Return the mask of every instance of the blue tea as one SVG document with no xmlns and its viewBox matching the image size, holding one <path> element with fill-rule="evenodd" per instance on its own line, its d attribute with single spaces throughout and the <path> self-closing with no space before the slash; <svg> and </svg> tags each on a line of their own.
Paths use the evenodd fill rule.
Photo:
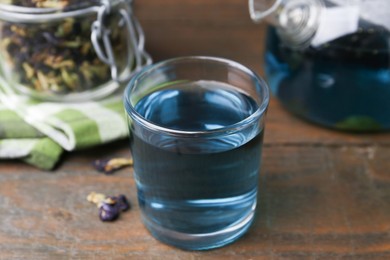
<svg viewBox="0 0 390 260">
<path fill-rule="evenodd" d="M 137 128 L 137 122 L 131 122 L 131 149 L 135 164 L 134 169 L 139 201 L 145 224 L 158 239 L 188 249 L 202 249 L 220 246 L 234 240 L 245 232 L 252 222 L 256 205 L 258 178 L 263 132 L 258 121 L 254 122 L 244 129 L 230 133 L 224 133 L 223 128 L 236 124 L 252 115 L 259 107 L 255 100 L 232 86 L 212 81 L 198 81 L 188 83 L 174 84 L 158 90 L 140 99 L 134 108 L 140 115 L 154 124 L 162 127 L 186 132 L 215 131 L 214 135 L 206 137 L 194 134 L 192 138 L 162 134 L 157 131 L 142 131 Z M 189 241 L 183 243 L 183 236 Z M 203 235 L 208 237 L 204 240 L 201 239 Z M 215 232 L 215 242 L 212 236 Z M 223 233 L 226 237 L 221 240 Z"/>
<path fill-rule="evenodd" d="M 390 32 L 384 28 L 361 21 L 359 32 L 347 35 L 315 48 L 311 47 L 300 50 L 293 49 L 283 44 L 277 34 L 275 29 L 270 28 L 267 37 L 265 60 L 267 77 L 272 91 L 289 110 L 309 120 L 333 128 L 354 131 L 373 131 L 390 129 Z"/>
</svg>

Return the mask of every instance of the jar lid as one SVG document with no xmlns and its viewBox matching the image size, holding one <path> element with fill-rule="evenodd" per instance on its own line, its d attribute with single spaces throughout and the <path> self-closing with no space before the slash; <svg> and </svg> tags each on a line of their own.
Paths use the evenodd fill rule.
<svg viewBox="0 0 390 260">
<path fill-rule="evenodd" d="M 27 22 L 38 23 L 46 21 L 62 19 L 69 17 L 73 17 L 83 15 L 90 13 L 98 12 L 98 9 L 103 5 L 113 7 L 117 6 L 122 3 L 131 4 L 132 0 L 86 0 L 82 1 L 78 0 L 0 0 L 0 20 L 3 20 L 13 22 Z"/>
</svg>

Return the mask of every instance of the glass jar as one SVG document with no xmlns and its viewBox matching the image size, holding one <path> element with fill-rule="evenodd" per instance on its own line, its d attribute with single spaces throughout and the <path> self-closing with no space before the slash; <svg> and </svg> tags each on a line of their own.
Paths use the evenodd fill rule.
<svg viewBox="0 0 390 260">
<path fill-rule="evenodd" d="M 140 69 L 143 65 L 151 63 L 151 59 L 144 50 L 144 40 L 143 33 L 131 10 L 131 1 L 125 0 L 89 0 L 85 1 L 71 0 L 0 0 L 0 60 L 1 74 L 11 88 L 20 93 L 44 100 L 55 101 L 81 101 L 102 98 L 112 93 L 136 71 Z"/>
<path fill-rule="evenodd" d="M 390 130 L 390 1 L 386 0 L 369 1 L 365 0 L 272 0 L 250 0 L 252 18 L 257 21 L 266 18 L 271 24 L 267 34 L 265 57 L 265 72 L 273 93 L 287 109 L 304 118 L 327 127 L 356 132 Z"/>
</svg>

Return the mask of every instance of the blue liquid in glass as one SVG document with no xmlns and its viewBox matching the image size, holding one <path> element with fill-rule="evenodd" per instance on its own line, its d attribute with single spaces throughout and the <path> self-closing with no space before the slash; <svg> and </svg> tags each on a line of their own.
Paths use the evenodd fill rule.
<svg viewBox="0 0 390 260">
<path fill-rule="evenodd" d="M 373 131 L 390 129 L 390 32 L 384 28 L 361 22 L 361 29 L 357 32 L 340 38 L 315 48 L 311 47 L 301 50 L 292 49 L 282 43 L 275 30 L 271 27 L 268 32 L 265 59 L 267 78 L 273 93 L 289 110 L 305 118 L 328 127 L 352 131 Z"/>
<path fill-rule="evenodd" d="M 258 121 L 243 130 L 235 133 L 226 133 L 210 138 L 173 138 L 155 133 L 138 133 L 132 130 L 131 148 L 135 163 L 134 168 L 138 192 L 139 204 L 142 210 L 145 224 L 155 237 L 170 244 L 187 249 L 206 249 L 221 246 L 234 240 L 243 234 L 252 222 L 256 205 L 258 177 L 260 162 L 263 133 Z M 250 97 L 232 87 L 227 87 L 219 83 L 205 81 L 176 85 L 155 92 L 141 99 L 135 107 L 137 112 L 150 121 L 157 125 L 172 129 L 191 131 L 202 131 L 220 129 L 238 123 L 252 114 L 258 109 L 257 103 Z"/>
</svg>

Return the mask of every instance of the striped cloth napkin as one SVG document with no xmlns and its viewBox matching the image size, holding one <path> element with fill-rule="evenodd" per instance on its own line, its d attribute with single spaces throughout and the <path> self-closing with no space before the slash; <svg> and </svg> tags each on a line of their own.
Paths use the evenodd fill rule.
<svg viewBox="0 0 390 260">
<path fill-rule="evenodd" d="M 127 125 L 122 100 L 121 92 L 98 102 L 66 103 L 41 102 L 24 96 L 17 95 L 4 80 L 0 78 L 0 159 L 20 159 L 41 169 L 49 170 L 53 168 L 59 160 L 63 151 L 71 151 L 94 146 L 123 138 L 128 135 Z"/>
</svg>

